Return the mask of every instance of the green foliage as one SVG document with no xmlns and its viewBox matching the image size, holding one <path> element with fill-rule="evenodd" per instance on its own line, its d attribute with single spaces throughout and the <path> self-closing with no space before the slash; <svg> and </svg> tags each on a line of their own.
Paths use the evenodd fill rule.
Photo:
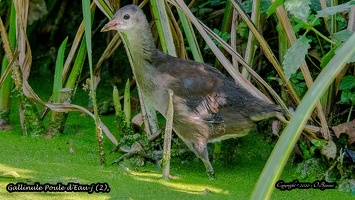
<svg viewBox="0 0 355 200">
<path fill-rule="evenodd" d="M 67 46 L 68 37 L 66 37 L 62 43 L 59 48 L 56 62 L 54 78 L 53 91 L 53 102 L 56 103 L 60 103 L 61 101 L 61 95 L 62 83 L 63 83 L 62 79 L 62 75 L 64 63 L 65 52 L 66 44 Z"/>
<path fill-rule="evenodd" d="M 320 159 L 312 157 L 312 158 L 306 160 L 298 165 L 296 170 L 299 175 L 298 178 L 302 180 L 302 179 L 315 180 L 324 179 L 324 175 L 326 170 L 326 168 L 324 164 Z"/>
<path fill-rule="evenodd" d="M 9 117 L 11 109 L 11 93 L 13 89 L 14 85 L 14 82 L 10 74 L 7 77 L 0 88 L 0 119 L 6 120 L 3 122 L 3 126 L 4 125 L 10 122 L 10 118 Z M 16 13 L 14 6 L 14 4 L 10 2 L 3 1 L 1 2 L 0 3 L 0 11 L 6 8 L 6 4 L 4 3 L 8 3 L 11 4 L 10 9 L 10 14 L 9 27 L 8 34 L 9 42 L 13 50 L 16 46 Z M 8 66 L 9 62 L 6 57 L 3 57 L 1 64 L 0 77 L 3 76 Z M 1 55 L 0 57 L 0 62 L 1 60 Z"/>
<path fill-rule="evenodd" d="M 124 102 L 123 111 L 125 115 L 125 123 L 127 128 L 131 126 L 131 106 L 130 101 L 131 97 L 130 92 L 130 83 L 129 79 L 128 79 L 125 86 L 124 93 Z"/>
<path fill-rule="evenodd" d="M 231 38 L 230 34 L 226 32 L 222 32 L 215 28 L 214 30 L 213 28 L 213 32 L 215 33 L 225 41 L 229 40 Z M 216 47 L 221 47 L 221 44 L 215 40 L 213 39 L 212 38 L 213 42 L 218 46 Z M 204 48 L 205 51 L 210 49 L 210 47 L 206 44 Z"/>
<path fill-rule="evenodd" d="M 309 30 L 310 28 L 321 24 L 321 22 L 319 18 L 315 18 L 317 17 L 313 14 L 311 14 L 308 16 L 308 20 L 305 21 L 294 16 L 291 17 L 291 21 L 293 25 L 292 27 L 294 32 L 297 34 L 303 29 L 305 30 Z"/>
<path fill-rule="evenodd" d="M 342 104 L 346 104 L 355 105 L 355 77 L 353 76 L 344 76 L 339 87 L 339 89 L 341 92 L 341 97 L 339 102 L 337 103 Z"/>
<path fill-rule="evenodd" d="M 306 142 L 302 141 L 300 141 L 299 147 L 302 153 L 302 155 L 303 161 L 299 164 L 297 166 L 297 174 L 298 172 L 300 179 L 304 179 L 308 178 L 309 180 L 316 179 L 320 179 L 324 177 L 325 169 L 326 171 L 326 166 L 324 162 L 322 162 L 322 159 L 318 158 L 315 155 L 316 151 L 321 151 L 323 147 L 327 144 L 327 141 L 323 140 L 319 140 L 313 139 L 312 138 L 311 143 L 310 147 Z"/>
<path fill-rule="evenodd" d="M 242 22 L 240 23 L 239 23 L 236 29 L 238 34 L 241 38 L 248 38 L 249 30 L 247 24 L 243 22 Z M 230 39 L 230 35 L 229 34 L 229 38 L 224 38 L 222 33 L 222 38 L 225 40 Z"/>
<path fill-rule="evenodd" d="M 266 13 L 272 4 L 271 3 L 269 0 L 261 0 L 260 7 L 260 13 Z M 249 0 L 241 2 L 241 4 L 247 13 L 251 13 L 252 12 L 252 8 L 254 1 L 252 0 Z"/>
<path fill-rule="evenodd" d="M 214 10 L 213 7 L 219 6 L 224 4 L 227 2 L 224 0 L 207 0 L 205 1 L 201 1 L 201 4 L 196 7 L 193 7 L 191 10 L 191 12 L 197 12 L 198 15 L 205 15 L 212 12 Z"/>
<path fill-rule="evenodd" d="M 99 151 L 100 163 L 102 165 L 105 163 L 103 139 L 102 130 L 99 125 L 100 121 L 99 117 L 97 101 L 96 96 L 96 90 L 94 87 L 93 61 L 92 56 L 92 15 L 90 7 L 90 1 L 86 0 L 82 0 L 82 5 L 83 17 L 85 32 L 86 42 L 86 46 L 88 59 L 90 75 L 90 96 L 93 103 L 94 111 L 94 118 L 96 130 L 98 146 Z"/>
<path fill-rule="evenodd" d="M 130 84 L 129 78 L 126 83 L 126 84 L 124 92 L 124 100 L 123 111 L 121 105 L 117 88 L 115 87 L 113 92 L 113 96 L 115 112 L 115 122 L 117 126 L 117 130 L 120 137 L 134 134 L 134 132 L 131 123 L 131 110 L 130 97 L 131 99 L 130 92 Z"/>
<path fill-rule="evenodd" d="M 315 150 L 321 150 L 326 143 L 326 141 L 319 140 L 313 139 L 312 138 L 311 142 L 313 145 L 309 147 L 307 143 L 301 140 L 299 146 L 302 153 L 302 156 L 304 160 L 307 160 L 313 158 L 315 155 Z"/>
<path fill-rule="evenodd" d="M 304 76 L 303 76 L 302 72 L 299 71 L 291 75 L 290 80 L 294 85 L 296 91 L 299 96 L 301 97 L 305 94 L 307 90 L 307 86 L 304 80 Z"/>
<path fill-rule="evenodd" d="M 295 41 L 291 47 L 287 51 L 284 57 L 283 65 L 284 73 L 285 71 L 286 80 L 289 80 L 292 74 L 293 74 L 299 69 L 301 62 L 305 61 L 305 56 L 308 52 L 308 50 L 310 47 L 309 40 L 303 35 Z"/>
<path fill-rule="evenodd" d="M 343 77 L 342 81 L 339 87 L 339 90 L 353 89 L 355 86 L 355 77 L 353 76 L 346 76 L 344 77 Z"/>
<path fill-rule="evenodd" d="M 347 28 L 348 23 L 347 21 L 341 13 L 337 13 L 335 16 L 336 23 L 337 25 L 337 29 L 339 30 Z"/>
<path fill-rule="evenodd" d="M 323 69 L 334 56 L 335 54 L 335 52 L 340 45 L 335 45 L 331 50 L 322 57 L 320 65 Z"/>
<path fill-rule="evenodd" d="M 276 180 L 278 180 L 296 142 L 300 137 L 303 127 L 314 108 L 318 100 L 329 87 L 336 77 L 344 68 L 349 61 L 351 57 L 355 52 L 353 45 L 355 41 L 355 35 L 352 35 L 339 49 L 327 65 L 318 76 L 311 87 L 305 95 L 299 105 L 296 111 L 293 115 L 290 122 L 286 127 L 280 137 L 257 183 L 251 198 L 257 198 L 264 199 L 270 197 L 275 186 Z M 281 155 L 280 152 L 284 152 Z"/>
</svg>

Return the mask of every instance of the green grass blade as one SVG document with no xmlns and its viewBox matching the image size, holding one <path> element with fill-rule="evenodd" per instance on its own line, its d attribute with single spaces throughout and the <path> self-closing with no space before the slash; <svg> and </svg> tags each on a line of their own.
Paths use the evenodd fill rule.
<svg viewBox="0 0 355 200">
<path fill-rule="evenodd" d="M 355 53 L 355 48 L 352 46 L 355 42 L 355 34 L 353 34 L 349 40 L 338 50 L 333 58 L 319 75 L 300 103 L 290 122 L 285 129 L 282 134 L 273 150 L 271 155 L 254 189 L 251 199 L 269 199 L 275 186 L 275 184 L 279 178 L 284 167 L 291 153 L 294 146 L 298 140 L 303 128 L 321 95 L 325 92 L 346 64 L 351 56 Z"/>
<path fill-rule="evenodd" d="M 88 0 L 82 0 L 83 11 L 84 23 L 86 40 L 86 44 L 88 51 L 88 59 L 90 70 L 90 74 L 92 77 L 92 65 L 93 67 L 92 60 L 92 43 L 91 38 L 92 40 L 91 33 L 92 27 L 91 18 L 90 5 L 90 1 Z"/>
<path fill-rule="evenodd" d="M 73 89 L 77 80 L 78 77 L 82 70 L 86 56 L 87 51 L 86 50 L 86 37 L 84 36 L 82 40 L 76 57 L 71 71 L 65 86 L 67 88 Z"/>
<path fill-rule="evenodd" d="M 8 122 L 9 120 L 10 111 L 11 103 L 11 99 L 12 89 L 14 84 L 13 80 L 10 75 L 8 75 L 5 80 L 3 84 L 0 88 L 0 118 L 3 119 Z M 16 13 L 13 2 L 11 5 L 9 31 L 9 40 L 10 46 L 14 49 L 16 45 Z M 7 65 L 9 64 L 8 59 L 4 56 L 2 64 L 1 71 L 0 75 L 3 75 L 7 67 L 11 67 Z"/>
<path fill-rule="evenodd" d="M 67 36 L 61 44 L 58 51 L 56 62 L 54 78 L 53 89 L 53 103 L 60 103 L 61 95 L 60 97 L 60 92 L 62 88 L 62 74 L 64 62 L 65 52 L 66 45 L 67 45 L 68 38 Z"/>
<path fill-rule="evenodd" d="M 178 14 L 180 18 L 183 29 L 188 43 L 194 59 L 195 61 L 203 63 L 204 62 L 203 59 L 195 34 L 193 28 L 191 24 L 188 20 L 186 16 L 181 10 L 182 9 L 177 8 Z"/>
<path fill-rule="evenodd" d="M 96 97 L 96 91 L 94 87 L 94 83 L 92 56 L 92 37 L 91 32 L 92 28 L 90 4 L 90 0 L 82 0 L 82 6 L 84 22 L 85 32 L 87 50 L 88 56 L 88 60 L 90 72 L 90 86 L 91 96 L 93 104 L 94 110 L 94 117 L 96 129 L 98 145 L 100 159 L 100 163 L 102 166 L 105 162 L 104 155 L 103 139 L 102 130 L 100 127 L 100 120 L 98 114 L 98 107 Z"/>
<path fill-rule="evenodd" d="M 127 128 L 130 127 L 131 123 L 130 124 L 131 120 L 131 112 L 130 95 L 130 83 L 129 79 L 128 79 L 125 86 L 124 95 L 124 110 L 126 126 Z"/>
<path fill-rule="evenodd" d="M 110 19 L 112 19 L 113 15 L 114 15 L 114 11 L 111 10 L 104 0 L 94 0 L 95 3 L 104 14 Z"/>
<path fill-rule="evenodd" d="M 116 116 L 121 114 L 122 112 L 122 107 L 120 101 L 119 93 L 117 88 L 118 87 L 114 86 L 113 93 L 113 98 L 114 104 L 115 114 Z"/>
<path fill-rule="evenodd" d="M 171 31 L 168 15 L 165 9 L 165 1 L 157 0 L 151 0 L 152 10 L 155 17 L 155 21 L 157 26 L 159 36 L 162 46 L 163 51 L 169 54 L 170 55 L 175 56 L 177 55 L 174 42 L 173 41 L 173 37 Z"/>
<path fill-rule="evenodd" d="M 83 67 L 86 56 L 87 51 L 86 44 L 86 38 L 85 34 L 82 38 L 73 66 L 69 76 L 66 84 L 66 88 L 68 88 L 73 89 L 78 78 L 82 71 L 82 67 Z M 91 23 L 93 23 L 94 17 L 94 13 L 95 7 L 93 6 L 91 6 L 91 12 L 92 16 L 91 19 Z M 70 61 L 67 60 L 68 64 L 69 66 Z M 75 52 L 75 50 L 71 49 L 71 51 Z M 78 32 L 80 31 L 79 29 Z"/>
<path fill-rule="evenodd" d="M 64 63 L 65 51 L 66 46 L 67 44 L 68 38 L 67 36 L 61 44 L 58 51 L 57 56 L 55 68 L 54 78 L 52 95 L 53 99 L 52 100 L 53 103 L 61 103 L 61 99 L 62 81 L 62 75 Z M 52 122 L 56 121 L 56 113 L 57 112 L 53 111 L 51 113 L 51 120 Z"/>
</svg>

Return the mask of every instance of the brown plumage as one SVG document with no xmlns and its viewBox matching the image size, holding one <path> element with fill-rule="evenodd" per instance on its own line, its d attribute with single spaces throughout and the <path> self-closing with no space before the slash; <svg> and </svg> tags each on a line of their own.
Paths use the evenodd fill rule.
<svg viewBox="0 0 355 200">
<path fill-rule="evenodd" d="M 274 116 L 281 111 L 278 106 L 263 101 L 255 97 L 245 89 L 229 79 L 216 69 L 208 65 L 178 58 L 170 56 L 158 50 L 155 46 L 153 38 L 146 17 L 141 9 L 134 5 L 129 5 L 121 8 L 117 12 L 112 20 L 106 24 L 102 31 L 116 30 L 125 34 L 128 40 L 127 44 L 133 58 L 134 67 L 133 71 L 137 82 L 144 95 L 151 104 L 165 117 L 167 112 L 169 98 L 168 89 L 173 90 L 174 94 L 173 102 L 174 106 L 174 111 L 173 128 L 176 133 L 196 155 L 204 162 L 207 172 L 210 177 L 214 177 L 214 172 L 208 157 L 207 147 L 207 143 L 246 135 L 255 124 L 254 122 L 263 119 Z"/>
</svg>

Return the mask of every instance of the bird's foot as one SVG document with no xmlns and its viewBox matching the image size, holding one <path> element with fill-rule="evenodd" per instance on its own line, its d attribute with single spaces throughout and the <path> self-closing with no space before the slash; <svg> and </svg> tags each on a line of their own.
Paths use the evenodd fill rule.
<svg viewBox="0 0 355 200">
<path fill-rule="evenodd" d="M 215 180 L 215 174 L 213 170 L 208 170 L 206 171 L 208 176 L 210 180 Z"/>
</svg>

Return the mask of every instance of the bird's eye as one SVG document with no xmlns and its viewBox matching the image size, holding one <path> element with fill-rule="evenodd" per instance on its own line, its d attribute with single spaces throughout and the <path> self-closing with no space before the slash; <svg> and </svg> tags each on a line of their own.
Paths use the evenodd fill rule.
<svg viewBox="0 0 355 200">
<path fill-rule="evenodd" d="M 129 16 L 131 15 L 128 14 L 124 15 L 123 19 L 124 18 L 126 20 L 127 20 L 131 17 Z"/>
</svg>

